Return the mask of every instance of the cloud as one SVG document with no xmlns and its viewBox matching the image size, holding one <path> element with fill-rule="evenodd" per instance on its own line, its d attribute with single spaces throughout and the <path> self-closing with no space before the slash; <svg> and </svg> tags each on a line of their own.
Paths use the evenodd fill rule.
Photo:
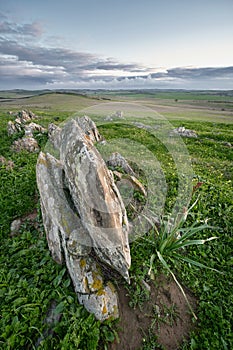
<svg viewBox="0 0 233 350">
<path fill-rule="evenodd" d="M 58 47 L 56 48 L 36 46 L 34 45 L 27 46 L 17 41 L 10 39 L 6 39 L 3 35 L 0 39 L 0 67 L 1 76 L 8 76 L 13 73 L 16 76 L 38 76 L 38 70 L 43 77 L 47 74 L 49 66 L 48 84 L 63 78 L 63 82 L 72 80 L 81 81 L 96 80 L 110 81 L 116 77 L 121 76 L 127 76 L 144 71 L 149 73 L 150 69 L 141 66 L 136 64 L 127 64 L 121 63 L 109 58 L 102 58 L 96 55 L 88 53 L 75 51 Z"/>
<path fill-rule="evenodd" d="M 34 38 L 41 38 L 46 42 L 41 25 L 37 22 L 20 24 L 16 24 L 11 21 L 4 15 L 0 13 L 0 32 L 2 33 L 0 37 L 0 63 L 1 89 L 11 86 L 11 88 L 43 87 L 86 88 L 165 88 L 207 89 L 209 88 L 220 89 L 233 89 L 233 67 L 206 67 L 202 68 L 188 67 L 181 67 L 165 69 L 155 69 L 131 62 L 124 63 L 112 58 L 106 57 L 102 57 L 96 54 L 85 52 L 79 52 L 74 50 L 61 47 L 57 42 L 57 47 L 43 46 Z"/>
<path fill-rule="evenodd" d="M 0 15 L 0 34 L 3 35 L 17 35 L 32 37 L 37 38 L 41 36 L 43 32 L 42 25 L 38 22 L 29 23 L 21 24 L 17 24 L 6 20 L 6 16 L 4 19 L 3 15 Z"/>
</svg>

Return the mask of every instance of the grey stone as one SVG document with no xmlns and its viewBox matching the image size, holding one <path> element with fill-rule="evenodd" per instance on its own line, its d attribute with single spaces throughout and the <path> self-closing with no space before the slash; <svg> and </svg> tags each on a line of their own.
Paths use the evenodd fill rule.
<svg viewBox="0 0 233 350">
<path fill-rule="evenodd" d="M 10 230 L 11 231 L 10 234 L 12 237 L 18 234 L 21 226 L 22 225 L 22 221 L 21 219 L 17 219 L 15 220 L 11 223 Z"/>
<path fill-rule="evenodd" d="M 196 138 L 198 137 L 195 131 L 188 129 L 187 129 L 184 127 L 180 126 L 180 127 L 174 129 L 170 134 L 171 136 L 175 134 L 185 137 L 192 138 Z"/>
<path fill-rule="evenodd" d="M 223 142 L 224 146 L 229 147 L 227 148 L 232 148 L 233 147 L 231 143 L 229 142 L 224 142 L 224 144 Z"/>
<path fill-rule="evenodd" d="M 37 132 L 45 133 L 47 130 L 40 125 L 33 122 L 32 122 L 29 124 L 25 125 L 24 129 L 25 131 L 25 136 L 28 136 L 33 137 L 33 132 L 39 131 Z"/>
<path fill-rule="evenodd" d="M 87 116 L 82 116 L 84 117 L 76 118 L 76 121 L 78 125 L 82 130 L 84 133 L 93 143 L 98 142 L 102 140 L 101 135 L 100 135 L 95 123 Z"/>
<path fill-rule="evenodd" d="M 102 269 L 97 260 L 108 265 L 129 281 L 130 253 L 128 238 L 129 226 L 125 208 L 120 194 L 114 181 L 113 175 L 93 144 L 102 139 L 93 121 L 86 116 L 75 120 L 71 120 L 61 129 L 51 124 L 48 131 L 49 137 L 54 146 L 60 151 L 60 160 L 49 154 L 40 153 L 36 168 L 38 189 L 40 193 L 43 221 L 50 251 L 55 261 L 66 264 L 79 300 L 89 312 L 94 313 L 95 317 L 102 321 L 106 319 L 119 317 L 118 300 L 116 290 L 110 282 L 106 282 L 102 273 Z"/>
<path fill-rule="evenodd" d="M 114 152 L 111 156 L 106 162 L 108 166 L 114 168 L 114 170 L 118 170 L 120 167 L 125 173 L 129 174 L 133 176 L 135 176 L 135 174 L 133 170 L 130 166 L 125 158 L 119 153 L 118 152 Z"/>
<path fill-rule="evenodd" d="M 61 128 L 52 123 L 48 125 L 48 136 L 50 141 L 54 147 L 54 148 L 59 150 L 61 143 Z"/>
<path fill-rule="evenodd" d="M 9 121 L 7 125 L 7 128 L 8 136 L 10 136 L 14 134 L 22 131 L 23 130 L 21 126 L 20 125 L 15 123 L 11 121 Z"/>
<path fill-rule="evenodd" d="M 93 246 L 96 253 L 101 260 L 115 269 L 127 280 L 129 280 L 128 271 L 130 264 L 130 251 L 128 241 L 128 221 L 125 208 L 119 192 L 114 182 L 113 176 L 107 167 L 101 156 L 90 140 L 86 138 L 77 121 L 71 119 L 62 130 L 61 140 L 62 139 L 60 152 L 61 160 L 64 165 L 64 169 L 70 192 L 79 215 L 92 240 Z"/>
<path fill-rule="evenodd" d="M 90 312 L 94 313 L 97 319 L 102 321 L 110 317 L 115 318 L 119 317 L 117 298 L 117 294 L 113 286 L 109 282 L 105 285 L 100 266 L 97 263 L 93 258 L 89 256 L 92 244 L 91 240 L 87 231 L 83 226 L 79 217 L 72 206 L 71 199 L 67 198 L 65 187 L 64 175 L 62 163 L 52 156 L 41 152 L 38 159 L 37 166 L 37 182 L 41 197 L 41 205 L 43 220 L 46 232 L 49 248 L 55 261 L 61 263 L 65 260 L 66 265 L 74 285 L 79 300 L 86 308 Z"/>
<path fill-rule="evenodd" d="M 39 152 L 39 146 L 36 140 L 32 137 L 25 137 L 14 141 L 12 147 L 16 152 L 20 152 L 24 150 L 25 150 L 29 152 L 35 153 Z"/>
<path fill-rule="evenodd" d="M 133 124 L 139 128 L 142 129 L 149 130 L 153 129 L 152 126 L 146 125 L 142 123 L 138 122 L 134 122 Z"/>
<path fill-rule="evenodd" d="M 34 113 L 30 111 L 23 110 L 19 112 L 18 113 L 18 119 L 19 117 L 22 123 L 26 123 L 32 120 L 37 118 L 37 117 Z"/>
</svg>

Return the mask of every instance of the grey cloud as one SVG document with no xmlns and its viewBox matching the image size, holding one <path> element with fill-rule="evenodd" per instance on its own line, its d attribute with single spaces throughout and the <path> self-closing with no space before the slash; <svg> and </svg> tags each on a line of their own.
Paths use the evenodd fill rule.
<svg viewBox="0 0 233 350">
<path fill-rule="evenodd" d="M 143 67 L 138 66 L 140 65 L 132 64 L 128 64 L 114 63 L 116 64 L 110 63 L 105 63 L 97 66 L 96 68 L 100 70 L 122 70 L 130 72 L 140 72 L 147 71 L 150 69 Z"/>
<path fill-rule="evenodd" d="M 92 54 L 82 52 L 78 52 L 62 48 L 49 48 L 34 46 L 27 47 L 13 40 L 7 39 L 3 37 L 0 37 L 0 53 L 5 54 L 5 61 L 7 55 L 10 56 L 8 59 L 11 65 L 17 65 L 21 62 L 29 62 L 35 66 L 39 65 L 42 70 L 45 66 L 54 67 L 59 67 L 65 71 L 66 73 L 74 78 L 81 79 L 94 79 L 96 78 L 110 81 L 109 80 L 115 78 L 111 76 L 111 71 L 119 70 L 127 73 L 134 72 L 140 72 L 148 69 L 135 64 L 124 64 L 116 62 L 108 58 L 104 59 Z M 106 71 L 107 76 L 103 75 L 100 71 Z M 10 59 L 10 57 L 16 57 L 18 64 L 16 63 L 15 59 Z"/>
<path fill-rule="evenodd" d="M 226 77 L 230 77 L 233 73 L 233 67 L 217 67 L 195 68 L 184 68 L 180 67 L 182 68 L 177 68 L 169 69 L 164 73 L 159 73 L 151 74 L 151 78 L 157 79 L 160 78 L 171 78 L 195 80 L 202 79 L 210 78 L 212 79 L 220 77 L 221 78 Z"/>
<path fill-rule="evenodd" d="M 47 84 L 52 87 L 60 84 L 65 87 L 73 86 L 80 87 L 131 88 L 193 88 L 223 88 L 220 86 L 225 86 L 233 89 L 233 67 L 216 67 L 196 68 L 178 67 L 159 72 L 153 72 L 152 68 L 132 63 L 123 63 L 111 58 L 103 58 L 93 54 L 84 52 L 79 52 L 69 49 L 49 47 L 41 47 L 35 44 L 33 46 L 31 39 L 40 35 L 41 31 L 40 25 L 37 23 L 18 25 L 14 25 L 0 15 L 0 19 L 3 19 L 0 25 L 0 30 L 4 33 L 0 37 L 0 68 L 1 84 L 0 88 L 4 88 L 12 83 L 12 88 L 15 88 L 14 81 L 20 89 L 20 84 L 25 87 L 27 86 L 42 86 Z M 22 43 L 19 36 L 24 34 L 29 40 Z M 118 75 L 122 72 L 121 76 Z"/>
<path fill-rule="evenodd" d="M 39 37 L 42 35 L 43 31 L 41 26 L 39 22 L 28 23 L 24 24 L 18 24 L 10 22 L 5 20 L 5 21 L 0 22 L 0 33 L 4 35 L 19 35 L 35 37 Z"/>
</svg>

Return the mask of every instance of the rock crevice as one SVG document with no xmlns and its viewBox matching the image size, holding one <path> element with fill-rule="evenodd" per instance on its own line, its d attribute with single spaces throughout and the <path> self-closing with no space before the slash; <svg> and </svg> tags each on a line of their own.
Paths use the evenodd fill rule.
<svg viewBox="0 0 233 350">
<path fill-rule="evenodd" d="M 112 283 L 105 280 L 101 267 L 97 260 L 115 270 L 129 282 L 129 269 L 131 261 L 128 237 L 129 226 L 125 207 L 112 173 L 107 166 L 94 144 L 102 139 L 94 122 L 88 116 L 68 121 L 62 129 L 50 126 L 49 135 L 54 146 L 60 152 L 60 160 L 50 154 L 41 152 L 38 158 L 37 167 L 37 182 L 40 194 L 42 214 L 48 243 L 52 256 L 56 262 L 66 264 L 79 300 L 89 312 L 94 313 L 97 319 L 102 320 L 119 317 L 117 293 Z M 98 259 L 94 259 L 93 250 Z"/>
</svg>

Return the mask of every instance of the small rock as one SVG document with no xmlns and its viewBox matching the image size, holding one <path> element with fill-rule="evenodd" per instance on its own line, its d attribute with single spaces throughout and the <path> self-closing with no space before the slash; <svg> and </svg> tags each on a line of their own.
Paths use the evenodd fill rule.
<svg viewBox="0 0 233 350">
<path fill-rule="evenodd" d="M 19 112 L 18 111 L 18 116 L 20 119 L 22 123 L 28 123 L 26 122 L 33 120 L 31 119 L 35 119 L 38 117 L 35 114 L 30 111 L 23 110 Z"/>
<path fill-rule="evenodd" d="M 21 224 L 22 224 L 22 220 L 21 219 L 18 219 L 14 220 L 11 224 L 10 229 L 11 231 L 10 236 L 12 237 L 16 236 L 19 232 Z"/>
<path fill-rule="evenodd" d="M 224 146 L 229 147 L 227 148 L 232 148 L 233 147 L 231 143 L 229 142 L 224 142 Z"/>
<path fill-rule="evenodd" d="M 7 125 L 7 128 L 8 136 L 10 136 L 14 134 L 22 131 L 22 129 L 20 125 L 15 123 L 11 121 L 9 121 Z"/>
<path fill-rule="evenodd" d="M 114 119 L 110 116 L 108 116 L 103 120 L 108 121 L 112 121 Z"/>
<path fill-rule="evenodd" d="M 20 152 L 24 150 L 28 151 L 29 152 L 36 153 L 40 151 L 39 146 L 36 140 L 32 137 L 25 137 L 21 139 L 19 139 L 14 141 L 12 146 L 13 148 L 16 152 Z"/>
<path fill-rule="evenodd" d="M 142 123 L 138 122 L 134 122 L 133 124 L 139 128 L 143 129 L 148 130 L 152 129 L 152 127 L 148 125 L 146 125 Z"/>
<path fill-rule="evenodd" d="M 133 176 L 135 176 L 135 174 L 133 170 L 130 166 L 127 161 L 120 153 L 116 152 L 111 155 L 111 156 L 107 161 L 107 166 L 115 168 L 117 170 L 120 166 L 124 172 Z"/>
<path fill-rule="evenodd" d="M 170 136 L 174 135 L 175 134 L 185 137 L 192 138 L 196 138 L 198 137 L 196 133 L 195 132 L 195 131 L 188 129 L 187 129 L 184 127 L 180 126 L 180 127 L 174 129 L 170 134 Z"/>
<path fill-rule="evenodd" d="M 25 131 L 25 136 L 28 136 L 33 137 L 33 132 L 39 131 L 37 132 L 45 133 L 47 130 L 40 125 L 33 122 L 29 123 L 31 124 L 26 125 L 24 129 Z"/>
<path fill-rule="evenodd" d="M 8 159 L 6 169 L 9 170 L 13 170 L 13 169 L 15 165 L 13 161 L 9 160 Z"/>
<path fill-rule="evenodd" d="M 5 157 L 4 156 L 0 156 L 0 163 L 4 165 L 5 165 L 7 161 Z"/>
</svg>

